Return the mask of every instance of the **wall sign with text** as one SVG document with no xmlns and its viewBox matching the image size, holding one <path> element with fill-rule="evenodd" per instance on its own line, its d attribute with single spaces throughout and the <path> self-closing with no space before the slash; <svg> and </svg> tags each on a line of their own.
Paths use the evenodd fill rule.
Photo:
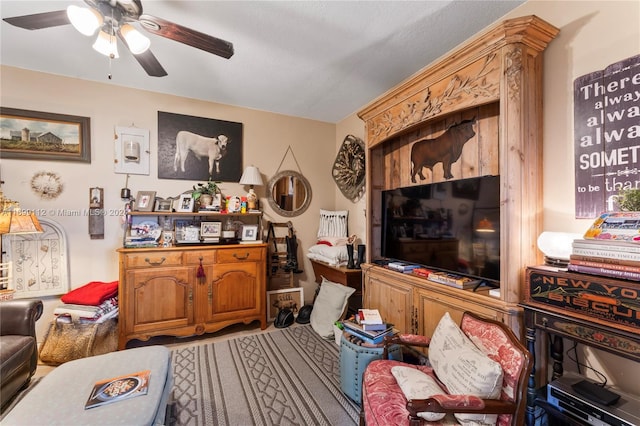
<svg viewBox="0 0 640 426">
<path fill-rule="evenodd" d="M 640 188 L 640 54 L 611 65 L 604 69 L 577 78 L 574 82 L 574 130 L 576 218 L 596 218 L 601 212 L 619 210 L 615 197 L 621 189 Z"/>
</svg>

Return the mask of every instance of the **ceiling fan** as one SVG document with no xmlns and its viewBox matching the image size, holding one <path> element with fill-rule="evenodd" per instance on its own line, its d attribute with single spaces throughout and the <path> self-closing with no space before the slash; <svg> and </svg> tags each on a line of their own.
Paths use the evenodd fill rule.
<svg viewBox="0 0 640 426">
<path fill-rule="evenodd" d="M 167 72 L 149 49 L 150 40 L 129 23 L 137 22 L 147 31 L 228 59 L 234 54 L 233 44 L 229 42 L 154 16 L 143 14 L 141 0 L 83 0 L 90 8 L 71 5 L 65 10 L 55 11 L 7 18 L 3 19 L 10 24 L 25 29 L 34 30 L 70 24 L 83 34 L 89 36 L 94 35 L 98 30 L 98 36 L 92 48 L 111 58 L 118 58 L 116 36 L 122 41 L 148 75 L 156 77 L 166 76 Z"/>
</svg>

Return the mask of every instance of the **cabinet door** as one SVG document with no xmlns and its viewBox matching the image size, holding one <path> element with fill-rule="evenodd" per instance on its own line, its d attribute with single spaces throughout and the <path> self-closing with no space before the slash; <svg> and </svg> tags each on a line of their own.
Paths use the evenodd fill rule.
<svg viewBox="0 0 640 426">
<path fill-rule="evenodd" d="M 392 323 L 400 332 L 407 333 L 412 331 L 411 311 L 412 301 L 412 287 L 403 283 L 397 282 L 390 282 L 382 277 L 378 278 L 373 274 L 367 274 L 364 279 L 364 306 L 367 308 L 378 309 L 382 317 L 388 322 Z"/>
<path fill-rule="evenodd" d="M 454 323 L 459 324 L 465 311 L 469 311 L 486 318 L 490 318 L 495 320 L 499 319 L 497 311 L 466 299 L 462 298 L 456 298 L 423 289 L 416 289 L 415 293 L 414 308 L 416 310 L 417 326 L 417 334 L 428 336 L 432 336 L 435 329 L 443 315 L 448 311 Z"/>
<path fill-rule="evenodd" d="M 125 311 L 120 320 L 126 320 L 125 326 L 128 333 L 138 333 L 153 332 L 187 326 L 194 324 L 194 308 L 193 304 L 195 275 L 195 269 L 190 267 L 173 267 L 171 268 L 158 268 L 126 271 L 127 277 L 124 286 Z"/>
<path fill-rule="evenodd" d="M 205 322 L 232 320 L 246 316 L 260 315 L 262 298 L 258 276 L 259 267 L 257 263 L 250 262 L 217 264 L 207 269 L 207 281 L 205 286 L 207 293 L 206 298 L 207 302 Z"/>
</svg>

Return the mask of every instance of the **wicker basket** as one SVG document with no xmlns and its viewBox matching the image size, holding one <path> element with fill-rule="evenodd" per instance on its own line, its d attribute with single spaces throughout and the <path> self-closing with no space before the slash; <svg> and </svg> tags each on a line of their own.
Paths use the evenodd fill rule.
<svg viewBox="0 0 640 426">
<path fill-rule="evenodd" d="M 5 289 L 7 290 L 0 290 L 0 300 L 12 300 L 14 296 L 15 290 L 9 289 Z"/>
</svg>

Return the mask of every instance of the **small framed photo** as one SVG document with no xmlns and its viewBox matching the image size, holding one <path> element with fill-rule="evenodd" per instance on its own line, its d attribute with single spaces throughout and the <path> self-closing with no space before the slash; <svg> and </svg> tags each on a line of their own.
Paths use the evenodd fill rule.
<svg viewBox="0 0 640 426">
<path fill-rule="evenodd" d="M 158 198 L 156 198 L 154 211 L 163 212 L 171 212 L 172 210 L 172 200 L 168 199 Z"/>
<path fill-rule="evenodd" d="M 136 197 L 135 205 L 134 208 L 136 211 L 140 211 L 149 212 L 153 211 L 155 201 L 155 197 L 156 191 L 138 191 Z"/>
<path fill-rule="evenodd" d="M 271 291 L 267 291 L 266 310 L 267 308 L 267 321 L 273 321 L 276 319 L 279 308 L 290 308 L 296 317 L 299 310 L 304 304 L 304 295 L 302 286 L 297 288 L 291 288 Z"/>
<path fill-rule="evenodd" d="M 257 240 L 258 232 L 258 225 L 243 225 L 242 232 L 242 241 L 255 241 Z"/>
<path fill-rule="evenodd" d="M 176 212 L 193 212 L 194 204 L 194 200 L 192 194 L 188 193 L 186 194 L 181 194 L 177 205 Z"/>
<path fill-rule="evenodd" d="M 222 227 L 222 223 L 218 221 L 219 222 L 201 222 L 201 229 L 200 233 L 201 237 L 206 238 L 217 237 L 221 237 L 222 232 L 221 231 Z"/>
</svg>

